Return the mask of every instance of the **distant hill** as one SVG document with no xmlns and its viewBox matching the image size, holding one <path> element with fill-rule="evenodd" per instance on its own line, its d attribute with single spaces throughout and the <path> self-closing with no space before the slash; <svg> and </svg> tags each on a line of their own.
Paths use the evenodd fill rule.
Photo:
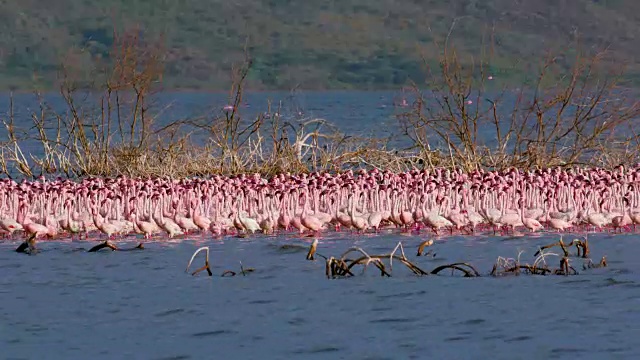
<svg viewBox="0 0 640 360">
<path fill-rule="evenodd" d="M 437 64 L 438 52 L 432 41 L 443 41 L 454 18 L 458 18 L 450 38 L 463 58 L 478 57 L 483 43 L 493 31 L 495 44 L 491 72 L 504 79 L 520 80 L 528 66 L 539 62 L 546 49 L 559 49 L 571 44 L 577 31 L 584 48 L 609 46 L 617 58 L 628 64 L 628 79 L 635 80 L 640 72 L 640 0 L 322 0 L 54 0 L 0 0 L 0 88 L 31 88 L 35 73 L 41 86 L 50 86 L 56 79 L 58 66 L 70 48 L 83 48 L 88 52 L 84 62 L 110 58 L 113 26 L 139 24 L 150 36 L 164 34 L 167 56 L 164 84 L 166 88 L 227 89 L 231 64 L 242 59 L 245 41 L 255 62 L 249 79 L 253 88 L 272 89 L 289 89 L 296 86 L 309 89 L 348 88 L 376 89 L 401 87 L 409 78 L 419 81 L 424 78 L 423 55 L 428 64 Z"/>
</svg>

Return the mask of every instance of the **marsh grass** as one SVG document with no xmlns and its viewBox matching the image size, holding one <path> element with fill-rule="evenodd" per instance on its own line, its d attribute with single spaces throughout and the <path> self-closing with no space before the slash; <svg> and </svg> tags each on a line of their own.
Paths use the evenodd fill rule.
<svg viewBox="0 0 640 360">
<path fill-rule="evenodd" d="M 441 167 L 466 169 L 541 168 L 551 166 L 589 166 L 610 167 L 638 162 L 640 135 L 634 131 L 640 107 L 617 82 L 623 68 L 608 71 L 602 65 L 607 53 L 587 54 L 579 51 L 570 62 L 563 54 L 547 55 L 542 59 L 532 87 L 492 89 L 488 80 L 491 58 L 483 53 L 479 60 L 462 62 L 452 45 L 443 42 L 439 69 L 431 69 L 426 86 L 412 84 L 413 104 L 398 113 L 399 137 L 411 145 L 403 150 L 390 146 L 390 138 L 357 137 L 342 133 L 327 120 L 310 118 L 290 120 L 279 117 L 282 108 L 269 106 L 263 114 L 251 119 L 243 117 L 240 111 L 247 77 L 253 64 L 249 56 L 231 70 L 233 84 L 229 93 L 230 109 L 212 111 L 202 116 L 165 122 L 158 120 L 166 109 L 155 103 L 156 93 L 161 90 L 164 54 L 162 39 L 149 39 L 137 27 L 115 33 L 110 62 L 97 65 L 88 72 L 79 71 L 72 55 L 61 66 L 59 92 L 64 100 L 64 110 L 54 110 L 39 93 L 40 107 L 31 113 L 29 126 L 17 124 L 13 99 L 2 121 L 7 135 L 0 144 L 0 171 L 6 175 L 33 178 L 44 175 L 60 175 L 68 177 L 101 176 L 187 177 L 220 174 L 258 173 L 267 176 L 285 172 L 337 171 L 367 167 L 398 171 Z M 208 140 L 197 142 L 194 135 Z"/>
</svg>

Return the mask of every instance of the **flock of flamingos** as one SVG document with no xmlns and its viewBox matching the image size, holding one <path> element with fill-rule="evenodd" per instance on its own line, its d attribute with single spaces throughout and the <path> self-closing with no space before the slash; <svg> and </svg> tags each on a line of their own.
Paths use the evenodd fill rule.
<svg viewBox="0 0 640 360">
<path fill-rule="evenodd" d="M 66 179 L 25 181 L 0 180 L 0 230 L 5 237 L 21 232 L 40 238 L 60 239 L 103 234 L 110 239 L 138 234 L 147 238 L 172 238 L 196 233 L 211 234 L 215 237 L 233 234 L 245 236 L 255 233 L 293 232 L 311 236 L 327 231 L 376 232 L 388 228 L 397 228 L 401 231 L 432 231 L 437 234 L 472 234 L 477 232 L 542 231 L 629 231 L 640 222 L 640 167 L 629 169 L 620 166 L 614 170 L 553 168 L 535 171 L 477 171 L 469 172 L 441 170 L 397 173 L 376 170 L 338 173 L 282 174 L 267 180 L 258 175 L 230 177 L 216 176 L 206 179 L 87 178 L 78 182 Z"/>
</svg>

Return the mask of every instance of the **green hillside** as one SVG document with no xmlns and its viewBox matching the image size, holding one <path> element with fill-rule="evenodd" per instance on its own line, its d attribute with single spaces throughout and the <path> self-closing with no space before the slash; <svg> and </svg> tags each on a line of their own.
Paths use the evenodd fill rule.
<svg viewBox="0 0 640 360">
<path fill-rule="evenodd" d="M 640 47 L 636 46 L 640 31 L 640 2 L 633 0 L 338 0 L 315 1 L 297 0 L 0 0 L 0 88 L 31 89 L 35 80 L 42 87 L 54 85 L 61 61 L 69 62 L 69 52 L 84 51 L 68 66 L 87 69 L 99 61 L 108 61 L 113 44 L 113 29 L 139 25 L 146 37 L 162 37 L 166 51 L 165 88 L 224 89 L 228 86 L 231 64 L 242 60 L 245 43 L 254 62 L 249 78 L 252 88 L 273 89 L 289 89 L 296 86 L 309 89 L 338 88 L 396 88 L 410 79 L 424 79 L 423 55 L 428 65 L 437 65 L 438 53 L 433 41 L 443 41 L 454 18 L 458 18 L 450 38 L 463 59 L 478 58 L 484 41 L 494 33 L 491 72 L 502 79 L 520 80 L 528 67 L 539 63 L 545 50 L 566 48 L 579 32 L 581 45 L 585 49 L 608 46 L 618 59 L 628 64 L 628 78 L 633 81 L 640 73 Z"/>
</svg>

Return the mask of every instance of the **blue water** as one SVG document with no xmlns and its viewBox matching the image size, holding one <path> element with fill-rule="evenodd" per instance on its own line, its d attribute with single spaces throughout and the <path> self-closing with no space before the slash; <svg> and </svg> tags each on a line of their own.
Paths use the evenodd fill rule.
<svg viewBox="0 0 640 360">
<path fill-rule="evenodd" d="M 181 242 L 154 241 L 146 244 L 145 251 L 85 253 L 95 242 L 39 242 L 41 252 L 34 256 L 14 253 L 17 241 L 0 242 L 0 346 L 2 358 L 127 359 L 289 359 L 293 358 L 332 359 L 638 359 L 640 354 L 637 336 L 640 332 L 640 255 L 637 235 L 600 235 L 589 237 L 594 262 L 606 254 L 610 267 L 582 271 L 582 259 L 572 257 L 572 263 L 581 273 L 576 276 L 540 276 L 461 278 L 448 275 L 416 277 L 395 261 L 391 278 L 381 278 L 372 267 L 352 278 L 330 280 L 325 277 L 323 261 L 305 261 L 306 247 L 310 240 L 293 236 L 186 240 Z M 497 256 L 514 257 L 523 249 L 522 262 L 531 262 L 537 246 L 558 240 L 554 233 L 535 237 L 452 237 L 435 241 L 436 258 L 414 257 L 420 238 L 388 233 L 377 237 L 330 233 L 320 240 L 318 253 L 337 256 L 354 244 L 372 253 L 387 253 L 401 240 L 408 256 L 426 271 L 449 262 L 470 261 L 484 274 L 488 273 Z M 210 246 L 214 277 L 186 275 L 185 267 L 194 250 L 203 245 Z M 218 277 L 225 270 L 240 271 L 240 262 L 257 270 L 247 276 Z M 132 247 L 136 242 L 128 240 L 119 245 Z M 202 265 L 201 257 L 195 261 L 196 268 Z M 301 245 L 291 249 L 282 245 Z"/>
<path fill-rule="evenodd" d="M 399 115 L 411 111 L 411 107 L 400 107 L 395 105 L 403 98 L 411 105 L 416 94 L 396 91 L 299 91 L 295 92 L 246 92 L 237 113 L 245 127 L 254 121 L 260 113 L 278 114 L 282 124 L 289 122 L 297 128 L 304 122 L 313 119 L 323 119 L 327 123 L 320 128 L 322 134 L 331 134 L 335 131 L 350 137 L 360 137 L 384 140 L 388 149 L 402 150 L 415 145 L 406 135 Z M 171 123 L 188 119 L 203 126 L 210 126 L 213 117 L 225 117 L 223 107 L 233 102 L 227 93 L 180 92 L 164 92 L 150 97 L 148 115 L 154 118 L 153 130 L 158 130 Z M 69 108 L 60 95 L 51 92 L 40 97 L 23 93 L 13 95 L 13 116 L 22 150 L 40 157 L 43 151 L 37 130 L 34 126 L 33 117 L 39 118 L 44 114 L 48 136 L 53 139 L 57 136 L 58 116 L 71 119 Z M 96 95 L 77 94 L 74 104 L 84 119 L 96 118 L 96 124 L 101 124 L 101 101 Z M 183 123 L 182 134 L 189 133 L 193 142 L 201 146 L 209 141 L 210 132 Z M 495 128 L 493 124 L 483 123 L 479 130 L 479 143 L 494 146 L 496 142 Z M 501 94 L 489 94 L 507 103 L 498 110 L 507 119 L 515 105 L 515 93 Z M 8 120 L 11 108 L 11 94 L 0 94 L 0 117 Z M 130 120 L 130 109 L 127 102 L 122 100 L 122 117 L 125 124 Z M 111 133 L 114 141 L 119 141 L 116 113 L 114 109 Z M 434 147 L 443 146 L 442 140 L 434 134 L 428 134 Z M 263 137 L 271 138 L 269 120 L 265 120 Z M 6 128 L 0 125 L 0 139 L 8 140 Z M 487 102 L 480 102 L 480 108 L 487 112 Z M 506 122 L 500 127 L 503 134 L 508 131 Z M 313 126 L 308 126 L 306 133 L 316 130 Z M 294 133 L 290 131 L 290 140 L 294 142 Z M 87 127 L 87 134 L 90 138 L 93 134 Z M 63 129 L 62 134 L 63 140 L 66 133 Z M 129 125 L 125 125 L 125 133 Z M 431 106 L 437 106 L 434 101 Z"/>
<path fill-rule="evenodd" d="M 191 240 L 181 242 L 151 241 L 142 252 L 86 253 L 92 242 L 42 242 L 37 256 L 27 256 L 13 252 L 18 242 L 0 241 L 0 353 L 2 358 L 120 359 L 125 358 L 166 359 L 272 359 L 295 358 L 367 359 L 445 358 L 449 359 L 640 358 L 640 346 L 635 344 L 640 327 L 640 258 L 637 235 L 604 235 L 590 238 L 594 261 L 607 254 L 610 268 L 585 271 L 574 277 L 465 278 L 440 276 L 416 277 L 396 262 L 392 278 L 381 278 L 371 267 L 362 277 L 334 280 L 324 278 L 324 263 L 304 260 L 309 240 L 290 236 Z M 267 109 L 268 101 L 281 106 L 281 116 L 293 122 L 316 117 L 327 119 L 342 132 L 354 136 L 388 137 L 399 132 L 394 92 L 307 92 L 299 94 L 281 93 L 250 93 L 245 97 L 240 114 L 248 119 Z M 330 234 L 320 241 L 319 253 L 335 256 L 354 244 L 372 252 L 388 253 L 401 240 L 407 248 L 407 255 L 428 271 L 443 263 L 468 260 L 486 275 L 497 256 L 516 257 L 518 250 L 525 250 L 524 261 L 531 261 L 536 246 L 557 240 L 556 234 L 535 238 L 449 238 L 436 244 L 436 258 L 414 258 L 415 248 L 421 239 L 391 234 L 376 237 Z M 225 94 L 174 94 L 163 94 L 158 101 L 167 108 L 161 113 L 159 124 L 181 118 L 216 115 L 228 101 Z M 193 251 L 201 245 L 210 245 L 215 277 L 191 277 L 183 271 Z M 26 133 L 33 131 L 29 114 L 38 106 L 28 94 L 16 97 L 16 125 Z M 245 277 L 220 278 L 224 270 L 240 271 L 239 261 L 257 271 Z M 49 95 L 46 101 L 57 111 L 65 111 L 57 96 Z M 0 109 L 8 110 L 8 97 L 0 97 Z M 281 249 L 284 244 L 301 244 L 299 249 Z M 581 258 L 572 260 L 581 271 Z M 25 147 L 37 155 L 40 149 Z M 395 143 L 399 148 L 403 143 L 399 137 Z M 0 126 L 0 138 L 6 134 Z"/>
<path fill-rule="evenodd" d="M 398 91 L 296 91 L 292 92 L 245 92 L 236 115 L 241 121 L 240 129 L 248 126 L 261 114 L 269 113 L 274 119 L 277 112 L 281 125 L 288 123 L 298 130 L 301 123 L 313 119 L 323 119 L 327 122 L 319 131 L 323 134 L 341 133 L 339 137 L 376 139 L 385 144 L 387 150 L 405 150 L 416 145 L 411 137 L 415 135 L 411 122 L 404 121 L 402 115 L 412 111 L 411 107 L 395 106 L 404 98 L 410 106 L 416 94 Z M 188 120 L 182 124 L 176 136 L 189 134 L 191 142 L 200 145 L 208 144 L 211 136 L 209 130 L 214 118 L 225 117 L 223 107 L 234 102 L 227 93 L 177 92 L 163 92 L 147 98 L 147 118 L 153 118 L 150 132 L 159 131 L 167 136 L 167 131 L 161 132 L 168 124 Z M 69 108 L 60 95 L 55 93 L 49 93 L 39 97 L 29 94 L 13 94 L 13 113 L 14 125 L 22 151 L 37 157 L 45 154 L 33 118 L 44 118 L 46 131 L 51 141 L 56 138 L 59 119 L 70 119 L 72 115 Z M 512 121 L 528 123 L 527 128 L 537 126 L 533 116 L 530 111 L 533 94 L 513 92 L 486 92 L 480 97 L 472 93 L 473 104 L 467 107 L 468 116 L 479 115 L 477 145 L 495 149 L 498 144 L 491 103 L 487 100 L 496 101 L 501 137 L 507 133 Z M 103 110 L 98 95 L 77 93 L 73 101 L 77 111 L 87 124 L 92 118 L 98 128 L 102 125 Z M 422 116 L 433 126 L 433 120 L 439 119 L 448 111 L 442 110 L 435 99 L 443 96 L 426 91 L 422 92 L 426 102 Z M 437 135 L 433 129 L 429 129 L 426 134 L 432 149 L 448 150 L 445 139 Z M 121 101 L 124 132 L 128 134 L 131 118 L 130 105 L 124 93 Z M 9 119 L 11 95 L 3 92 L 0 96 L 0 118 L 5 121 Z M 116 111 L 112 110 L 111 144 L 122 141 L 120 133 L 117 129 Z M 568 120 L 572 119 L 581 98 L 577 94 L 574 103 L 567 107 L 563 115 Z M 270 120 L 266 120 L 262 127 L 261 137 L 268 139 L 272 136 Z M 585 129 L 607 119 L 609 112 L 603 110 Z M 555 120 L 557 108 L 550 108 L 546 114 L 546 121 Z M 0 141 L 8 141 L 6 128 L 0 124 Z M 512 135 L 505 148 L 510 151 L 517 145 Z M 287 126 L 289 140 L 293 143 L 295 139 L 294 130 Z M 612 101 L 622 101 L 623 93 L 611 95 Z M 555 145 L 560 146 L 571 146 L 570 137 Z M 461 140 L 452 134 L 449 140 L 457 145 Z M 453 132 L 441 124 L 440 132 L 449 133 Z M 567 121 L 561 126 L 569 128 L 572 121 Z M 87 135 L 92 138 L 92 130 L 87 126 Z M 67 131 L 63 130 L 61 134 L 64 143 Z M 314 131 L 314 126 L 306 128 L 306 133 Z M 630 100 L 637 97 L 634 91 L 629 96 Z M 458 111 L 454 111 L 454 116 L 463 117 Z"/>
<path fill-rule="evenodd" d="M 412 145 L 403 134 L 396 114 L 410 109 L 395 107 L 394 103 L 402 94 L 391 91 L 364 92 L 360 91 L 334 91 L 320 92 L 307 91 L 303 92 L 246 92 L 235 116 L 241 119 L 239 131 L 250 125 L 261 114 L 269 113 L 274 119 L 277 112 L 280 126 L 285 126 L 291 143 L 295 143 L 295 129 L 299 129 L 303 123 L 313 119 L 322 119 L 327 122 L 320 128 L 308 125 L 305 129 L 305 134 L 318 130 L 322 134 L 331 135 L 337 133 L 341 134 L 337 138 L 351 137 L 383 139 L 390 149 L 404 149 Z M 202 146 L 210 144 L 212 135 L 209 130 L 215 118 L 225 118 L 223 107 L 231 102 L 227 93 L 195 93 L 167 92 L 155 95 L 149 99 L 147 118 L 153 118 L 150 132 L 160 131 L 166 140 L 171 132 L 172 139 L 178 139 L 188 134 L 191 144 Z M 44 119 L 45 132 L 54 147 L 58 135 L 59 119 L 66 119 L 71 124 L 72 115 L 68 106 L 58 94 L 50 93 L 40 98 L 30 94 L 13 94 L 13 110 L 11 110 L 11 94 L 0 94 L 0 119 L 8 122 L 11 117 L 14 121 L 13 126 L 22 152 L 31 160 L 30 154 L 40 159 L 45 153 L 34 119 Z M 111 134 L 111 144 L 122 143 L 115 109 L 112 115 L 112 125 L 107 129 L 107 125 L 103 125 L 100 99 L 89 94 L 77 94 L 74 105 L 86 125 L 94 121 L 98 135 L 103 131 Z M 126 100 L 121 100 L 125 142 L 129 140 L 131 116 Z M 263 151 L 269 152 L 273 133 L 270 120 L 265 120 L 260 133 L 265 140 Z M 0 140 L 9 143 L 7 128 L 0 122 Z M 170 131 L 162 131 L 166 125 L 182 122 L 175 135 Z M 69 130 L 62 123 L 61 140 L 65 144 Z M 86 135 L 91 139 L 94 135 L 92 127 L 86 126 Z M 9 170 L 12 177 L 21 177 L 9 163 Z M 321 147 L 324 140 L 320 138 L 319 143 Z M 67 149 L 58 145 L 60 151 Z M 251 132 L 242 132 L 246 136 Z M 14 151 L 13 145 L 9 148 Z"/>
<path fill-rule="evenodd" d="M 271 108 L 271 114 L 279 113 L 283 121 L 302 121 L 317 118 L 325 119 L 341 131 L 351 135 L 380 136 L 389 134 L 388 126 L 397 126 L 395 114 L 408 109 L 394 107 L 394 101 L 403 95 L 393 91 L 325 91 L 321 92 L 306 91 L 302 92 L 246 92 L 237 114 L 248 121 L 255 119 L 258 114 L 265 113 Z M 223 115 L 223 107 L 232 102 L 226 93 L 167 92 L 154 95 L 150 100 L 148 113 L 154 116 L 158 128 L 170 122 L 185 119 L 206 118 Z M 32 114 L 41 115 L 41 103 L 46 104 L 45 117 L 49 120 L 48 125 L 52 129 L 58 126 L 54 113 L 70 116 L 69 109 L 61 97 L 53 92 L 40 98 L 31 94 L 13 94 L 13 112 L 17 127 L 28 132 L 33 125 Z M 79 94 L 75 104 L 83 116 L 100 116 L 100 98 Z M 10 112 L 11 94 L 0 94 L 0 116 L 7 119 Z M 0 125 L 0 136 L 5 136 L 6 130 Z M 122 100 L 122 109 L 127 109 L 126 101 Z M 129 113 L 123 110 L 123 119 Z"/>
</svg>

